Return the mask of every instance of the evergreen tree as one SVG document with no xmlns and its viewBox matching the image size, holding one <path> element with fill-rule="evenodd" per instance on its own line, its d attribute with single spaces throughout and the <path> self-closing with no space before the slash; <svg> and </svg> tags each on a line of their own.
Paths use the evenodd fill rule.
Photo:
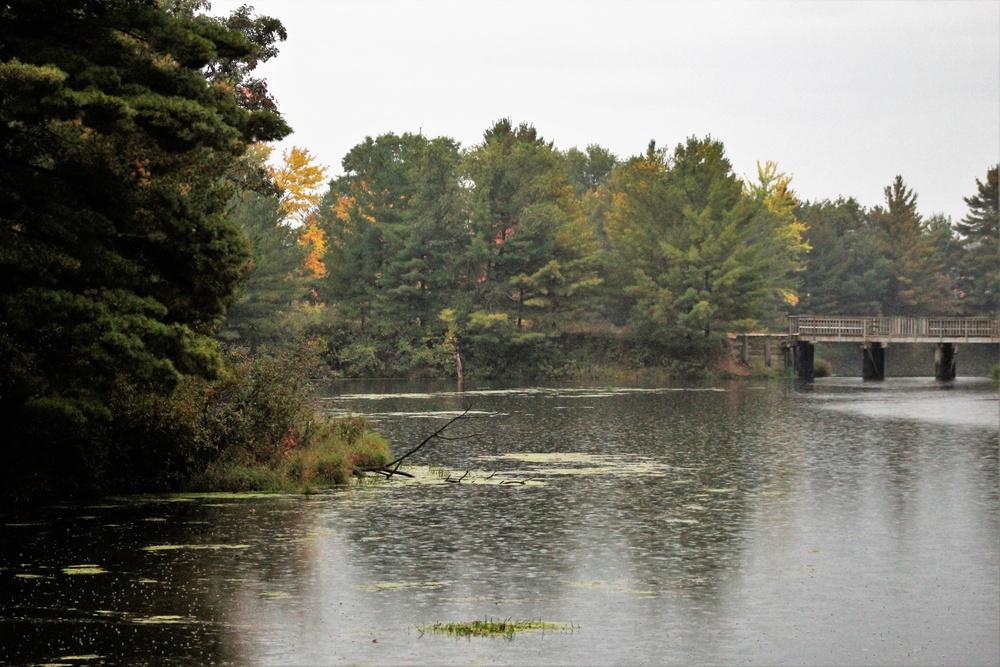
<svg viewBox="0 0 1000 667">
<path fill-rule="evenodd" d="M 892 273 L 883 302 L 883 311 L 885 315 L 906 316 L 946 315 L 953 312 L 954 306 L 941 257 L 936 251 L 934 239 L 928 232 L 922 217 L 917 211 L 917 195 L 906 186 L 901 176 L 897 176 L 893 184 L 884 189 L 886 207 L 875 207 L 870 214 L 876 242 L 892 267 Z"/>
<path fill-rule="evenodd" d="M 336 344 L 342 365 L 355 369 L 351 373 L 405 373 L 422 366 L 441 364 L 441 346 L 447 326 L 440 319 L 441 310 L 456 306 L 472 289 L 467 249 L 469 240 L 467 209 L 458 171 L 460 157 L 458 145 L 449 138 L 428 139 L 420 135 L 385 134 L 355 146 L 343 160 L 345 174 L 333 183 L 321 206 L 321 225 L 329 234 L 329 274 L 319 292 L 333 304 L 336 325 L 343 334 Z"/>
<path fill-rule="evenodd" d="M 276 196 L 269 197 L 253 191 L 241 191 L 235 196 L 228 209 L 230 219 L 239 224 L 252 244 L 252 259 L 248 276 L 240 288 L 238 298 L 227 311 L 225 324 L 220 333 L 221 339 L 255 348 L 263 344 L 279 347 L 295 339 L 294 304 L 304 296 L 303 281 L 299 274 L 305 264 L 306 254 L 299 242 L 301 228 L 294 228 L 285 221 L 286 213 Z"/>
<path fill-rule="evenodd" d="M 472 184 L 473 254 L 480 267 L 477 296 L 479 308 L 485 313 L 505 316 L 518 332 L 542 334 L 551 323 L 552 317 L 565 317 L 586 307 L 590 293 L 599 282 L 596 272 L 596 243 L 575 202 L 562 156 L 529 125 L 522 124 L 515 128 L 509 120 L 503 118 L 486 131 L 483 143 L 471 150 L 466 158 L 466 172 Z"/>
<path fill-rule="evenodd" d="M 988 170 L 985 182 L 977 180 L 977 194 L 964 199 L 970 210 L 956 228 L 961 237 L 965 253 L 961 267 L 961 280 L 958 287 L 963 292 L 962 306 L 964 314 L 995 317 L 1000 313 L 1000 214 L 998 210 L 998 165 Z"/>
<path fill-rule="evenodd" d="M 840 198 L 833 202 L 827 201 L 802 204 L 797 211 L 797 216 L 807 228 L 806 241 L 810 247 L 805 270 L 802 275 L 801 298 L 794 311 L 803 314 L 829 315 L 874 316 L 883 314 L 883 300 L 888 290 L 892 274 L 890 262 L 877 242 L 868 220 L 867 211 L 854 200 Z"/>
<path fill-rule="evenodd" d="M 0 6 L 0 376 L 0 420 L 5 432 L 4 473 L 23 480 L 37 473 L 66 484 L 93 481 L 105 465 L 103 427 L 113 419 L 109 397 L 123 383 L 145 392 L 169 394 L 183 373 L 210 376 L 220 367 L 213 334 L 247 269 L 250 248 L 241 230 L 223 213 L 232 191 L 227 177 L 250 141 L 278 139 L 289 131 L 278 115 L 257 99 L 241 99 L 236 92 L 252 62 L 263 56 L 260 46 L 218 20 L 166 10 L 152 0 L 12 0 Z M 214 64 L 246 63 L 241 72 L 205 76 Z"/>
<path fill-rule="evenodd" d="M 692 138 L 677 147 L 669 160 L 652 142 L 645 156 L 631 160 L 614 178 L 614 206 L 608 217 L 607 231 L 617 267 L 633 269 L 625 279 L 625 288 L 634 298 L 630 318 L 647 339 L 687 352 L 710 349 L 728 331 L 750 330 L 772 318 L 794 298 L 795 278 L 805 246 L 801 238 L 803 229 L 793 215 L 795 200 L 784 177 L 771 165 L 761 168 L 760 183 L 747 189 L 733 173 L 720 141 Z"/>
</svg>

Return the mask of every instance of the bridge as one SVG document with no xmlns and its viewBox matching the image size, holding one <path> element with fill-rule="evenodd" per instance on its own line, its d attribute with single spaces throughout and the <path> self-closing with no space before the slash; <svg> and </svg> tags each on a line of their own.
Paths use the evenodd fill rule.
<svg viewBox="0 0 1000 667">
<path fill-rule="evenodd" d="M 808 380 L 813 376 L 814 344 L 825 342 L 852 342 L 860 344 L 862 351 L 862 378 L 876 380 L 885 378 L 885 351 L 889 344 L 910 343 L 935 344 L 935 378 L 949 381 L 956 377 L 955 349 L 958 344 L 1000 344 L 1000 320 L 985 318 L 925 317 L 889 317 L 789 316 L 788 346 L 793 353 L 793 364 L 800 377 Z"/>
</svg>

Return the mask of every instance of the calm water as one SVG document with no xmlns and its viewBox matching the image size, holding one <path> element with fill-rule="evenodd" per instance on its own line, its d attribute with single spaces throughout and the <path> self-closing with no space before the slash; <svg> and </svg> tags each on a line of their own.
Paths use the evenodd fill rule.
<svg viewBox="0 0 1000 667">
<path fill-rule="evenodd" d="M 998 498 L 998 393 L 987 382 L 965 379 L 944 387 L 921 377 L 874 383 L 832 378 L 809 385 L 776 383 L 664 389 L 632 387 L 468 387 L 461 395 L 448 385 L 346 383 L 329 388 L 330 410 L 368 414 L 402 453 L 468 405 L 469 416 L 413 457 L 414 464 L 440 464 L 430 483 L 382 483 L 307 497 L 197 497 L 116 499 L 90 506 L 58 506 L 0 515 L 0 663 L 320 665 L 327 664 L 645 664 L 1000 664 L 1000 510 Z M 573 631 L 520 634 L 513 639 L 458 639 L 421 631 L 423 626 L 487 618 L 549 621 L 574 625 Z"/>
</svg>

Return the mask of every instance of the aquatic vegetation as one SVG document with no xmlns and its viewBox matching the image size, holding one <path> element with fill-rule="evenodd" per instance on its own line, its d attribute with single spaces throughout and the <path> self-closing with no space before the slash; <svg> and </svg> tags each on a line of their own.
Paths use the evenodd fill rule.
<svg viewBox="0 0 1000 667">
<path fill-rule="evenodd" d="M 153 552 L 179 550 L 215 550 L 238 549 L 245 549 L 251 546 L 248 544 L 167 544 L 165 545 L 153 545 L 142 547 L 142 550 Z"/>
<path fill-rule="evenodd" d="M 62 664 L 74 662 L 83 662 L 101 660 L 105 658 L 105 656 L 96 654 L 85 654 L 83 655 L 74 655 L 60 656 L 58 659 L 66 662 L 54 663 L 49 664 Z"/>
<path fill-rule="evenodd" d="M 504 389 L 469 389 L 461 391 L 445 391 L 422 393 L 367 393 L 345 394 L 325 399 L 329 401 L 354 400 L 366 400 L 371 401 L 409 399 L 423 400 L 457 396 L 464 398 L 498 396 L 510 396 L 568 398 L 603 398 L 611 396 L 638 394 L 659 394 L 679 392 L 726 392 L 726 389 L 717 387 L 634 387 L 601 386 L 597 387 L 523 387 Z M 408 414 L 428 414 L 436 416 L 446 416 L 459 413 L 453 411 L 435 411 L 424 413 L 404 413 Z"/>
<path fill-rule="evenodd" d="M 292 595 L 286 591 L 262 591 L 257 594 L 257 597 L 265 599 L 287 599 L 292 597 Z"/>
<path fill-rule="evenodd" d="M 428 582 L 380 582 L 363 587 L 360 589 L 369 592 L 374 592 L 396 590 L 430 590 L 439 589 L 449 585 L 449 582 L 443 582 L 432 581 Z"/>
<path fill-rule="evenodd" d="M 524 477 L 521 471 L 515 475 L 510 474 L 500 475 L 495 471 L 477 470 L 472 469 L 459 471 L 453 471 L 439 464 L 431 464 L 424 466 L 401 466 L 400 471 L 406 475 L 396 475 L 392 477 L 392 484 L 401 485 L 477 484 L 482 485 L 509 486 L 536 486 L 546 483 L 531 476 Z M 377 484 L 385 478 L 372 476 L 370 480 Z"/>
<path fill-rule="evenodd" d="M 509 619 L 501 620 L 486 619 L 481 621 L 442 623 L 436 623 L 430 626 L 416 626 L 421 633 L 429 632 L 450 635 L 458 637 L 470 637 L 474 636 L 487 637 L 501 636 L 511 640 L 516 633 L 527 631 L 573 631 L 580 627 L 568 624 L 549 622 L 538 620 L 523 620 L 517 621 Z"/>
<path fill-rule="evenodd" d="M 80 565 L 73 565 L 62 568 L 62 573 L 69 575 L 85 575 L 104 574 L 109 572 L 96 564 L 82 564 Z"/>
<path fill-rule="evenodd" d="M 555 476 L 570 475 L 621 475 L 661 477 L 689 470 L 676 467 L 653 459 L 636 456 L 594 454 L 581 452 L 523 452 L 479 457 L 483 460 L 511 460 L 542 465 L 518 472 L 522 474 Z M 570 465 L 574 467 L 558 467 L 554 464 Z"/>
</svg>

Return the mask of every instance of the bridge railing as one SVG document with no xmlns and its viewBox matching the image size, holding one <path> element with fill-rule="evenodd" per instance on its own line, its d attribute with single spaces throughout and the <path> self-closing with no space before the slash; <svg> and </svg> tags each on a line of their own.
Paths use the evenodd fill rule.
<svg viewBox="0 0 1000 667">
<path fill-rule="evenodd" d="M 885 317 L 789 316 L 789 335 L 794 336 L 812 336 L 854 338 L 971 338 L 1000 338 L 1000 320 L 985 318 L 927 317 Z"/>
</svg>

